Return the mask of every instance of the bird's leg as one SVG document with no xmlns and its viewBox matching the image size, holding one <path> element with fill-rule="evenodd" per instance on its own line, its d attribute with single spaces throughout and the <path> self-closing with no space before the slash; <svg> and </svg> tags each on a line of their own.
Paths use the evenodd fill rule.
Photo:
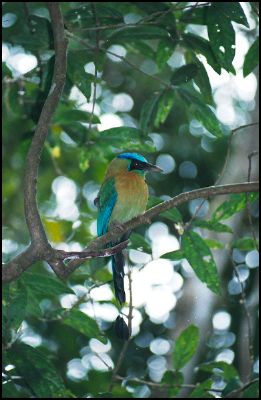
<svg viewBox="0 0 261 400">
<path fill-rule="evenodd" d="M 117 221 L 113 221 L 112 223 L 111 221 L 110 228 L 114 230 L 114 228 L 116 232 L 119 233 L 123 233 L 124 231 L 123 226 L 122 228 L 122 224 Z"/>
</svg>

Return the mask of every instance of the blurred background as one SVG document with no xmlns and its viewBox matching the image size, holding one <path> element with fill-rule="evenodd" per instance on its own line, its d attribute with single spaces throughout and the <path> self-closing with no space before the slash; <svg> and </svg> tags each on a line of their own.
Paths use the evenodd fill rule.
<svg viewBox="0 0 261 400">
<path fill-rule="evenodd" d="M 117 127 L 142 128 L 141 112 L 146 116 L 145 102 L 156 96 L 162 86 L 158 79 L 168 82 L 174 70 L 186 64 L 188 56 L 182 45 L 166 46 L 164 55 L 157 57 L 157 39 L 135 42 L 114 39 L 108 45 L 103 30 L 98 38 L 95 30 L 86 33 L 84 19 L 90 3 L 61 3 L 66 26 L 70 32 L 95 46 L 98 40 L 109 52 L 99 51 L 96 59 L 92 50 L 81 46 L 76 40 L 69 39 L 69 78 L 64 91 L 63 100 L 56 113 L 41 158 L 37 194 L 40 213 L 50 242 L 57 249 L 81 251 L 97 235 L 96 226 L 97 210 L 94 203 L 109 161 L 121 152 L 138 151 L 164 170 L 162 175 L 152 174 L 147 178 L 151 199 L 149 206 L 159 199 L 166 200 L 182 192 L 212 185 L 216 182 L 226 159 L 228 140 L 231 130 L 258 121 L 258 76 L 256 70 L 245 77 L 243 71 L 244 59 L 258 32 L 258 18 L 248 2 L 241 3 L 250 28 L 233 22 L 236 38 L 233 64 L 236 74 L 223 70 L 220 75 L 208 64 L 204 55 L 198 57 L 204 66 L 210 81 L 213 99 L 212 107 L 222 127 L 223 137 L 217 140 L 194 115 L 189 108 L 175 95 L 169 104 L 170 111 L 163 123 L 145 126 L 148 133 L 135 139 L 123 134 L 107 137 L 100 132 Z M 180 248 L 180 236 L 174 222 L 163 217 L 155 218 L 151 224 L 136 229 L 128 253 L 128 262 L 132 271 L 132 292 L 133 302 L 132 339 L 122 366 L 122 376 L 145 378 L 159 383 L 171 363 L 171 355 L 175 340 L 182 330 L 192 323 L 200 328 L 200 345 L 196 355 L 184 370 L 186 382 L 196 382 L 194 367 L 204 361 L 224 361 L 237 367 L 243 379 L 247 376 L 249 365 L 245 360 L 248 346 L 247 320 L 240 300 L 243 286 L 245 291 L 253 325 L 254 355 L 253 374 L 259 374 L 259 362 L 257 345 L 258 305 L 258 253 L 257 249 L 231 248 L 230 241 L 252 236 L 246 211 L 242 210 L 225 222 L 233 229 L 233 234 L 212 232 L 197 228 L 202 238 L 218 241 L 221 245 L 213 245 L 212 251 L 222 283 L 222 296 L 215 295 L 197 278 L 187 260 L 173 261 L 159 258 L 166 253 Z M 53 63 L 53 51 L 46 44 L 50 27 L 48 12 L 44 3 L 3 3 L 3 42 L 2 46 L 3 78 L 3 261 L 7 262 L 30 243 L 23 210 L 23 182 L 25 159 L 45 96 L 48 92 Z M 56 366 L 73 392 L 88 398 L 95 392 L 94 380 L 102 385 L 108 378 L 105 373 L 115 366 L 122 344 L 115 336 L 113 324 L 118 314 L 118 306 L 115 300 L 111 280 L 111 266 L 108 259 L 87 261 L 70 276 L 67 283 L 73 292 L 57 296 L 41 295 L 39 299 L 40 312 L 37 316 L 29 312 L 19 329 L 19 339 L 33 347 L 45 348 L 57 355 Z M 258 126 L 250 126 L 234 134 L 226 170 L 219 183 L 246 182 L 248 173 L 248 154 L 258 147 Z M 55 312 L 75 307 L 75 302 L 82 312 L 95 319 L 107 338 L 104 343 L 96 338 L 88 339 L 70 326 L 62 325 L 55 318 Z M 110 24 L 117 23 L 117 11 L 125 24 L 134 24 L 148 14 L 144 4 L 110 3 L 116 22 L 111 17 Z M 196 216 L 200 219 L 209 219 L 216 208 L 229 197 L 220 196 L 206 200 Z M 145 385 L 133 385 L 127 382 L 126 387 L 133 397 L 161 396 L 163 392 Z M 202 200 L 196 199 L 178 208 L 184 223 L 188 222 L 196 211 Z M 187 23 L 184 32 L 208 38 L 206 25 Z M 46 263 L 36 263 L 28 272 L 46 275 L 54 273 Z M 258 218 L 258 205 L 255 201 L 250 207 L 255 231 Z M 257 156 L 252 158 L 251 181 L 258 178 Z M 84 68 L 77 78 L 73 67 L 84 60 Z M 219 376 L 212 387 L 221 389 L 225 384 Z M 123 62 L 125 57 L 139 69 Z M 31 32 L 33 38 L 31 42 L 25 37 Z M 237 266 L 238 276 L 234 274 L 233 263 Z M 123 314 L 128 315 L 128 306 L 122 309 Z M 103 18 L 99 17 L 99 24 L 104 25 Z M 95 96 L 94 115 L 91 116 Z M 79 109 L 83 114 L 72 114 Z M 124 287 L 128 288 L 127 275 Z"/>
</svg>

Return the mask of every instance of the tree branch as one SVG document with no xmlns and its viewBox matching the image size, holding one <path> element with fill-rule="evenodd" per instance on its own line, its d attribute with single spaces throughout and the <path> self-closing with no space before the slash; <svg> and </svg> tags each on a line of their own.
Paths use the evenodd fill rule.
<svg viewBox="0 0 261 400">
<path fill-rule="evenodd" d="M 259 251 L 259 247 L 257 238 L 256 237 L 254 226 L 251 214 L 251 209 L 249 199 L 249 195 L 247 192 L 246 194 L 247 208 L 247 212 L 250 228 L 255 245 L 255 246 L 258 252 Z M 249 166 L 248 167 L 248 182 L 250 182 L 251 176 L 252 161 L 252 157 L 253 157 L 259 154 L 258 153 L 257 151 L 254 151 L 248 155 Z"/>
<path fill-rule="evenodd" d="M 255 383 L 259 382 L 259 378 L 256 378 L 252 380 L 247 383 L 241 387 L 237 389 L 236 389 L 228 394 L 228 395 L 225 396 L 225 398 L 235 398 L 241 393 L 249 387 Z"/>
<path fill-rule="evenodd" d="M 107 54 L 113 55 L 115 57 L 119 59 L 132 68 L 154 80 L 155 80 L 162 85 L 167 89 L 169 89 L 172 87 L 171 83 L 168 83 L 163 80 L 157 76 L 156 75 L 152 75 L 141 69 L 136 65 L 130 61 L 125 57 L 119 55 L 114 52 L 111 51 L 104 47 L 100 46 L 99 50 Z M 81 45 L 90 49 L 94 51 L 96 50 L 96 47 L 94 47 L 88 43 L 85 39 L 80 38 L 71 32 L 67 30 L 67 36 L 81 44 Z"/>
<path fill-rule="evenodd" d="M 138 226 L 144 224 L 149 223 L 152 218 L 163 212 L 192 200 L 199 198 L 207 198 L 218 195 L 252 192 L 259 192 L 259 182 L 244 182 L 246 183 L 229 184 L 217 186 L 212 186 L 182 193 L 149 209 L 145 213 L 134 218 L 119 226 L 114 227 L 106 234 L 97 238 L 91 242 L 88 248 L 91 249 L 104 247 L 108 243 L 114 241 L 120 236 L 129 231 L 132 230 Z"/>
<path fill-rule="evenodd" d="M 41 246 L 35 246 L 33 242 L 27 250 L 13 259 L 8 263 L 3 265 L 2 278 L 2 282 L 9 282 L 15 279 L 24 271 L 31 266 L 33 262 L 41 260 L 47 261 L 51 266 L 57 275 L 62 279 L 68 277 L 77 267 L 83 263 L 82 259 L 71 260 L 66 267 L 61 260 L 74 256 L 87 258 L 104 257 L 110 256 L 119 250 L 119 247 L 126 247 L 126 242 L 120 244 L 112 248 L 105 248 L 108 243 L 117 241 L 124 233 L 134 229 L 138 226 L 149 223 L 152 218 L 165 211 L 194 199 L 201 198 L 206 198 L 219 195 L 238 193 L 255 192 L 259 191 L 259 182 L 248 182 L 243 183 L 214 186 L 198 189 L 180 194 L 167 201 L 163 202 L 156 206 L 148 210 L 143 214 L 136 217 L 120 226 L 114 227 L 106 234 L 93 240 L 83 252 L 67 252 L 53 249 L 49 244 L 49 247 Z"/>
<path fill-rule="evenodd" d="M 168 388 L 174 388 L 176 387 L 181 389 L 184 388 L 193 389 L 197 388 L 199 384 L 174 384 L 176 383 L 170 384 L 165 384 L 154 382 L 148 381 L 143 379 L 135 378 L 129 378 L 123 377 L 119 375 L 116 375 L 115 379 L 122 381 L 127 380 L 131 382 L 139 383 L 143 385 L 147 385 L 153 388 L 155 388 L 165 390 Z M 220 393 L 224 389 L 207 389 L 208 388 L 204 389 L 204 391 L 209 392 L 215 392 Z"/>
<path fill-rule="evenodd" d="M 66 60 L 67 40 L 65 36 L 64 29 L 63 19 L 58 2 L 47 2 L 51 18 L 54 39 L 55 53 L 55 62 L 53 79 L 51 88 L 42 110 L 31 144 L 26 160 L 24 184 L 24 204 L 25 216 L 32 243 L 37 247 L 42 248 L 49 248 L 49 244 L 41 220 L 37 206 L 36 194 L 37 186 L 37 180 L 39 163 L 45 140 L 47 136 L 52 117 L 58 104 L 65 83 L 66 75 Z"/>
</svg>

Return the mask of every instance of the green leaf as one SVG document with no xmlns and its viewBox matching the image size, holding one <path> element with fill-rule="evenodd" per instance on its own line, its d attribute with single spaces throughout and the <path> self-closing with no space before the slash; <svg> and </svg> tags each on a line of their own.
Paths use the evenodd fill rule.
<svg viewBox="0 0 261 400">
<path fill-rule="evenodd" d="M 196 64 L 198 68 L 198 71 L 195 77 L 193 78 L 195 82 L 199 88 L 202 95 L 202 97 L 207 104 L 213 104 L 212 90 L 208 75 L 206 70 L 203 64 L 199 61 L 198 60 Z"/>
<path fill-rule="evenodd" d="M 94 76 L 90 74 L 85 72 L 84 65 L 88 62 L 87 59 L 82 61 L 78 54 L 69 52 L 68 54 L 67 69 L 67 74 L 72 83 L 83 93 L 87 100 L 88 101 L 90 101 L 91 91 L 91 84 L 94 80 Z"/>
<path fill-rule="evenodd" d="M 126 387 L 121 386 L 121 383 L 119 383 L 114 385 L 112 390 L 111 392 L 107 392 L 103 393 L 106 395 L 100 397 L 110 398 L 108 397 L 117 398 L 130 398 L 130 393 L 127 389 Z"/>
<path fill-rule="evenodd" d="M 189 111 L 194 115 L 196 119 L 200 121 L 211 134 L 218 138 L 223 136 L 222 130 L 219 122 L 217 118 L 209 106 L 204 103 L 197 92 L 193 90 L 189 90 L 184 88 L 179 88 L 177 90 L 183 100 L 190 106 Z"/>
<path fill-rule="evenodd" d="M 251 73 L 259 63 L 259 37 L 258 37 L 251 46 L 246 54 L 243 66 L 243 76 L 245 77 Z"/>
<path fill-rule="evenodd" d="M 216 265 L 212 255 L 209 248 L 204 240 L 195 232 L 191 231 L 186 231 L 182 237 L 182 244 L 181 248 L 183 251 L 185 256 L 198 277 L 202 282 L 206 283 L 207 287 L 215 293 L 219 295 L 220 289 L 220 280 L 217 271 Z"/>
<path fill-rule="evenodd" d="M 181 36 L 183 41 L 184 46 L 185 46 L 191 50 L 193 50 L 196 54 L 200 54 L 204 56 L 207 60 L 208 64 L 219 74 L 221 73 L 221 67 L 218 60 L 213 52 L 209 41 L 197 35 L 195 35 L 191 33 L 186 33 Z"/>
<path fill-rule="evenodd" d="M 175 70 L 171 78 L 171 83 L 174 85 L 179 85 L 185 83 L 186 83 L 192 79 L 196 76 L 198 72 L 198 68 L 197 64 L 193 63 L 191 63 L 183 66 Z"/>
<path fill-rule="evenodd" d="M 8 356 L 10 363 L 14 364 L 17 370 L 18 374 L 22 376 L 26 383 L 37 397 L 44 398 L 71 397 L 70 392 L 66 389 L 58 371 L 54 367 L 51 361 L 49 360 L 47 350 L 37 349 L 23 343 L 15 343 L 8 352 Z"/>
<path fill-rule="evenodd" d="M 131 43 L 126 43 L 126 48 L 129 54 L 129 52 L 131 52 L 138 55 L 142 54 L 148 58 L 154 60 L 155 56 L 155 52 L 154 51 L 146 42 L 140 41 L 139 42 Z"/>
<path fill-rule="evenodd" d="M 256 244 L 254 239 L 249 237 L 245 237 L 247 238 L 243 238 L 233 241 L 231 245 L 232 248 L 236 248 L 243 251 L 247 251 L 252 250 L 256 248 Z"/>
<path fill-rule="evenodd" d="M 226 225 L 221 223 L 214 220 L 205 220 L 197 219 L 193 221 L 193 226 L 195 227 L 199 227 L 202 229 L 206 229 L 212 231 L 218 232 L 222 232 L 233 233 L 233 231 L 230 227 Z"/>
<path fill-rule="evenodd" d="M 252 383 L 247 389 L 244 390 L 243 394 L 243 398 L 259 398 L 259 381 Z"/>
<path fill-rule="evenodd" d="M 2 394 L 3 398 L 22 398 L 21 395 L 21 394 L 17 389 L 14 382 L 10 381 L 5 381 L 7 382 L 3 382 L 2 387 Z"/>
<path fill-rule="evenodd" d="M 174 222 L 183 222 L 182 216 L 178 209 L 175 207 L 169 210 L 165 211 L 164 211 L 159 214 L 160 215 Z M 163 203 L 163 200 L 158 197 L 154 196 L 150 196 L 148 202 L 147 209 L 151 208 L 161 203 Z"/>
<path fill-rule="evenodd" d="M 45 274 L 25 272 L 20 278 L 22 283 L 26 288 L 31 290 L 36 296 L 40 296 L 42 298 L 47 297 L 51 297 L 62 294 L 67 293 L 74 293 L 72 289 L 71 289 L 59 280 L 52 276 L 48 274 L 48 275 Z"/>
<path fill-rule="evenodd" d="M 184 381 L 184 379 L 183 374 L 179 371 L 173 371 L 169 370 L 165 372 L 161 380 L 161 383 L 164 388 L 164 385 L 172 385 L 174 386 L 168 389 L 168 398 L 172 398 L 176 397 L 176 396 L 181 389 L 181 388 L 176 386 L 176 388 L 174 385 L 182 385 Z"/>
<path fill-rule="evenodd" d="M 217 375 L 221 376 L 227 381 L 229 381 L 233 379 L 238 377 L 238 372 L 233 365 L 228 364 L 222 361 L 215 361 L 213 362 L 206 363 L 198 365 L 199 370 L 208 372 L 212 374 L 213 373 Z"/>
<path fill-rule="evenodd" d="M 20 15 L 12 26 L 8 28 L 3 29 L 3 41 L 8 43 L 12 43 L 12 45 L 19 45 L 24 47 L 28 51 L 34 54 L 38 55 L 40 50 L 50 50 L 53 46 L 53 38 L 51 26 L 50 22 L 45 18 L 40 17 L 35 15 L 30 15 L 29 18 L 30 22 L 25 23 L 24 15 L 24 11 L 22 11 L 22 15 Z M 17 5 L 13 11 L 16 15 L 20 13 L 18 8 L 22 6 Z"/>
<path fill-rule="evenodd" d="M 174 349 L 172 357 L 173 361 L 173 365 L 176 370 L 179 370 L 185 366 L 193 356 L 196 352 L 199 341 L 199 331 L 198 327 L 194 325 L 191 325 L 185 329 L 180 335 L 177 339 Z"/>
<path fill-rule="evenodd" d="M 99 141 L 106 149 L 108 152 L 108 146 L 113 146 L 119 148 L 119 143 L 121 148 L 127 149 L 130 151 L 136 151 L 153 152 L 155 151 L 155 147 L 153 143 L 150 139 L 142 137 L 142 132 L 138 129 L 130 127 L 118 127 L 117 128 L 113 128 L 100 132 L 97 136 L 97 134 L 92 138 L 97 142 Z"/>
<path fill-rule="evenodd" d="M 226 16 L 229 19 L 240 24 L 242 24 L 249 29 L 249 25 L 247 19 L 243 10 L 242 7 L 239 2 L 221 2 L 218 4 L 222 6 L 222 11 Z"/>
<path fill-rule="evenodd" d="M 147 207 L 147 209 L 149 209 L 161 203 L 163 203 L 163 200 L 160 198 L 156 196 L 151 196 L 153 195 L 149 196 Z"/>
<path fill-rule="evenodd" d="M 24 287 L 20 284 L 18 287 L 18 291 L 15 296 L 11 301 L 9 309 L 9 315 L 10 327 L 16 331 L 17 331 L 26 316 L 26 310 L 28 299 L 27 293 Z"/>
<path fill-rule="evenodd" d="M 138 129 L 130 127 L 117 127 L 115 128 L 111 128 L 100 132 L 99 135 L 102 140 L 105 140 L 109 142 L 114 141 L 118 141 L 121 143 L 122 140 L 127 139 L 129 140 L 134 139 L 139 139 L 140 135 L 141 135 L 141 131 Z"/>
<path fill-rule="evenodd" d="M 164 217 L 174 222 L 182 222 L 182 216 L 178 209 L 176 208 L 172 208 L 172 209 L 165 211 L 161 213 L 160 212 L 160 216 Z"/>
<path fill-rule="evenodd" d="M 169 252 L 162 255 L 161 258 L 168 259 L 174 261 L 178 261 L 183 259 L 184 257 L 185 259 L 185 253 L 181 250 L 177 250 L 175 251 Z"/>
<path fill-rule="evenodd" d="M 151 14 L 155 12 L 158 13 L 159 11 L 164 13 L 165 12 L 169 12 L 169 8 L 167 4 L 162 2 L 133 2 L 133 5 L 151 17 Z M 157 14 L 156 17 L 157 19 Z"/>
<path fill-rule="evenodd" d="M 6 78 L 4 77 L 11 78 L 12 78 L 12 72 L 6 64 L 7 63 L 2 61 L 2 79 Z"/>
<path fill-rule="evenodd" d="M 27 294 L 27 304 L 26 313 L 28 317 L 35 316 L 37 317 L 41 317 L 43 313 L 41 309 L 39 304 L 42 299 L 46 297 L 52 297 L 50 296 L 45 296 L 45 294 L 43 291 L 38 292 L 36 286 L 35 288 L 27 286 L 24 286 Z"/>
<path fill-rule="evenodd" d="M 228 395 L 235 390 L 239 390 L 242 385 L 238 377 L 236 377 L 229 381 L 225 387 L 222 392 L 222 397 L 224 398 L 229 397 L 226 395 Z"/>
<path fill-rule="evenodd" d="M 108 388 L 111 382 L 112 375 L 111 371 L 106 372 L 102 372 L 95 370 L 89 370 L 88 373 L 87 383 L 88 385 L 88 393 L 92 393 L 97 398 L 99 398 L 99 393 L 104 389 Z"/>
<path fill-rule="evenodd" d="M 223 249 L 225 247 L 224 244 L 217 240 L 213 239 L 204 239 L 205 242 L 209 248 L 216 249 Z"/>
<path fill-rule="evenodd" d="M 222 220 L 228 219 L 229 218 L 236 213 L 246 208 L 247 201 L 247 197 L 245 193 L 241 193 L 243 194 L 234 194 L 230 196 L 230 199 L 222 203 L 214 212 L 212 216 L 212 221 L 215 222 Z M 250 203 L 254 202 L 258 197 L 258 193 L 249 193 L 248 199 Z"/>
<path fill-rule="evenodd" d="M 131 234 L 130 241 L 130 248 L 145 252 L 149 254 L 152 252 L 150 244 L 147 242 L 143 236 L 135 232 Z"/>
<path fill-rule="evenodd" d="M 218 2 L 218 6 L 229 20 L 242 24 L 247 27 L 249 26 L 247 19 L 241 6 L 239 2 Z M 189 9 L 184 11 L 180 20 L 181 22 L 193 24 L 206 25 L 207 23 L 207 16 L 209 8 L 209 5 L 203 7 L 197 7 Z"/>
<path fill-rule="evenodd" d="M 140 122 L 141 130 L 145 133 L 147 133 L 151 127 L 153 127 L 157 111 L 158 104 L 160 97 L 159 95 L 153 95 L 153 97 L 152 97 L 146 101 L 144 103 L 141 110 L 140 117 Z"/>
<path fill-rule="evenodd" d="M 114 31 L 108 38 L 108 39 L 110 43 L 115 41 L 120 42 L 128 40 L 129 41 L 144 40 L 151 39 L 155 39 L 168 38 L 169 36 L 168 32 L 164 29 L 156 26 L 152 26 L 148 25 L 149 26 L 144 26 L 128 27 L 126 28 L 124 27 Z"/>
<path fill-rule="evenodd" d="M 101 335 L 97 324 L 95 320 L 91 318 L 87 315 L 79 310 L 75 309 L 71 309 L 68 313 L 65 318 L 62 319 L 62 323 L 66 324 L 67 325 L 78 331 L 89 338 L 96 338 Z"/>
<path fill-rule="evenodd" d="M 94 22 L 94 18 L 91 7 L 86 7 L 86 4 L 83 2 L 79 2 L 69 3 L 63 2 L 61 6 L 65 19 L 66 25 L 70 26 L 70 28 L 82 29 L 82 37 L 89 37 L 87 29 L 93 27 Z M 99 22 L 99 25 L 121 24 L 124 22 L 122 13 L 119 11 L 119 7 L 115 8 L 107 5 L 108 3 L 97 2 L 95 8 Z M 106 39 L 109 30 L 103 30 L 99 32 L 99 38 L 103 40 Z M 95 37 L 95 32 L 90 32 L 92 33 L 91 37 Z"/>
<path fill-rule="evenodd" d="M 189 397 L 192 398 L 214 398 L 216 397 L 209 393 L 213 384 L 214 383 L 212 379 L 208 379 L 198 384 L 197 385 L 195 389 L 190 393 Z"/>
<path fill-rule="evenodd" d="M 207 13 L 209 6 L 204 6 L 206 7 L 192 7 L 191 9 L 185 10 L 182 14 L 180 21 L 184 23 L 197 24 L 202 25 L 206 25 L 207 21 L 206 22 Z"/>
<path fill-rule="evenodd" d="M 160 70 L 161 69 L 165 67 L 167 62 L 172 55 L 178 42 L 179 41 L 171 41 L 168 39 L 163 39 L 159 41 L 156 54 L 156 62 Z"/>
<path fill-rule="evenodd" d="M 72 109 L 69 105 L 65 104 L 60 104 L 55 114 L 53 121 L 56 124 L 65 125 L 69 125 L 69 126 L 74 122 L 72 121 L 79 122 L 89 123 L 90 121 L 95 124 L 101 123 L 98 117 L 88 112 L 81 110 L 76 109 Z"/>
<path fill-rule="evenodd" d="M 157 111 L 155 115 L 155 120 L 154 125 L 157 129 L 162 123 L 164 123 L 170 112 L 173 106 L 174 102 L 174 98 L 173 91 L 164 91 L 160 97 L 157 104 Z"/>
<path fill-rule="evenodd" d="M 235 73 L 234 68 L 232 64 L 235 54 L 235 32 L 231 22 L 231 19 L 227 17 L 225 10 L 225 3 L 211 3 L 211 5 L 208 9 L 207 16 L 207 23 L 209 40 L 213 51 L 221 66 L 229 72 Z"/>
</svg>

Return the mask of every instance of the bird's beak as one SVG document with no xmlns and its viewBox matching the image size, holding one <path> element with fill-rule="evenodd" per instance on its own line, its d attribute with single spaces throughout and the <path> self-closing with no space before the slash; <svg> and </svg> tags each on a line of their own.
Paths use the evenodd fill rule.
<svg viewBox="0 0 261 400">
<path fill-rule="evenodd" d="M 164 172 L 161 168 L 155 165 L 148 163 L 147 164 L 147 170 L 151 172 L 160 172 L 160 173 Z"/>
</svg>

